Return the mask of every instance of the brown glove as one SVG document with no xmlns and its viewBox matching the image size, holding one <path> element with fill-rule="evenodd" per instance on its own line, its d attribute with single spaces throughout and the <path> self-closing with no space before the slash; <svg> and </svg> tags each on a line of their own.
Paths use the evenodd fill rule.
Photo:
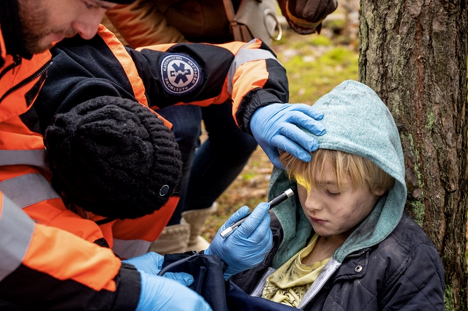
<svg viewBox="0 0 468 311">
<path fill-rule="evenodd" d="M 338 5 L 337 0 L 288 0 L 288 10 L 294 17 L 302 19 L 312 23 L 317 23 L 323 20 L 328 15 L 335 11 Z"/>
<path fill-rule="evenodd" d="M 335 11 L 338 5 L 338 0 L 278 0 L 283 14 L 286 18 L 289 24 L 294 31 L 300 34 L 308 34 L 320 31 L 322 20 L 328 15 Z"/>
</svg>

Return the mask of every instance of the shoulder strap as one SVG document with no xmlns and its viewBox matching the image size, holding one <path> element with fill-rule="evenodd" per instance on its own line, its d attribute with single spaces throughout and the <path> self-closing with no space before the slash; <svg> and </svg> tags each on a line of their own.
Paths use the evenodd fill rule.
<svg viewBox="0 0 468 311">
<path fill-rule="evenodd" d="M 223 0 L 223 2 L 225 9 L 227 18 L 230 23 L 230 28 L 232 32 L 234 40 L 241 41 L 245 41 L 242 39 L 242 35 L 240 27 L 235 16 L 235 13 L 232 1 L 230 0 Z"/>
<path fill-rule="evenodd" d="M 231 0 L 223 0 L 224 7 L 226 12 L 226 15 L 228 19 L 231 24 L 236 23 L 235 18 L 235 14 L 233 5 Z"/>
</svg>

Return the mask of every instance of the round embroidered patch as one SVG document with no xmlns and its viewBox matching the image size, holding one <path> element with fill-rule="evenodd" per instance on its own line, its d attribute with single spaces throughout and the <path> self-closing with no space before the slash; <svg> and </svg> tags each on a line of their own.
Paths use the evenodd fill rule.
<svg viewBox="0 0 468 311">
<path fill-rule="evenodd" d="M 187 56 L 180 54 L 169 54 L 164 57 L 161 62 L 161 75 L 163 79 L 163 88 L 169 93 L 175 95 L 184 95 L 189 93 L 197 87 L 200 81 L 201 68 L 194 60 Z"/>
</svg>

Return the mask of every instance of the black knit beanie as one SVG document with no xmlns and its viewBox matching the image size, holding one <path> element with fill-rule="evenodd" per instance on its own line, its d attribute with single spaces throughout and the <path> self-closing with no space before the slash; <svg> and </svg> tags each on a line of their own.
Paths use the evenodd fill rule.
<svg viewBox="0 0 468 311">
<path fill-rule="evenodd" d="M 105 217 L 123 219 L 140 217 L 151 213 L 160 208 L 165 204 L 177 185 L 181 172 L 181 161 L 178 146 L 171 131 L 150 109 L 130 100 L 117 97 L 104 96 L 89 100 L 75 107 L 67 113 L 57 114 L 52 125 L 48 126 L 44 136 L 53 174 L 52 182 L 58 191 L 63 191 L 68 199 L 86 210 Z"/>
</svg>

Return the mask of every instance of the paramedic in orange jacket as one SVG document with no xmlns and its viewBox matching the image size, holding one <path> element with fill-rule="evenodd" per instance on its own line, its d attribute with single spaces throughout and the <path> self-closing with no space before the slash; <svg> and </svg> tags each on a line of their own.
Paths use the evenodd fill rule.
<svg viewBox="0 0 468 311">
<path fill-rule="evenodd" d="M 4 0 L 0 6 L 0 158 L 3 178 L 0 187 L 0 309 L 8 310 L 136 310 L 143 292 L 150 290 L 141 287 L 152 282 L 143 283 L 142 279 L 162 280 L 161 285 L 166 288 L 176 282 L 171 292 L 162 292 L 147 301 L 167 305 L 173 299 L 180 305 L 180 300 L 173 296 L 188 294 L 194 304 L 186 306 L 186 310 L 210 310 L 202 298 L 175 281 L 150 275 L 135 269 L 135 265 L 124 263 L 110 250 L 84 240 L 76 235 L 33 220 L 21 209 L 40 201 L 45 207 L 44 212 L 68 217 L 79 226 L 81 222 L 72 212 L 56 213 L 63 205 L 62 201 L 46 181 L 50 176 L 45 158 L 45 152 L 42 136 L 34 132 L 23 122 L 23 118 L 30 113 L 30 109 L 46 77 L 46 72 L 51 64 L 51 55 L 48 50 L 55 41 L 78 34 L 86 39 L 93 38 L 105 10 L 117 3 L 131 3 L 131 0 L 113 0 L 114 3 L 94 0 Z M 93 234 L 97 237 L 102 235 L 97 229 Z"/>
</svg>

